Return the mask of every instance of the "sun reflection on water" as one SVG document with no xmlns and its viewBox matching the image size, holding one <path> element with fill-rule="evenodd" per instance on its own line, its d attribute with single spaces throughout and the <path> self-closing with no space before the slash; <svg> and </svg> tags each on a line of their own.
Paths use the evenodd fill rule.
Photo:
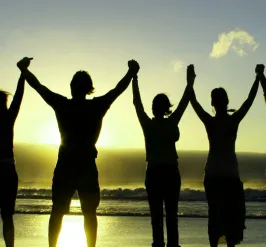
<svg viewBox="0 0 266 247">
<path fill-rule="evenodd" d="M 69 216 L 65 216 L 63 222 L 61 232 L 58 241 L 58 247 L 74 247 L 72 246 L 86 247 L 86 238 L 84 230 L 83 223 L 84 222 L 83 217 Z"/>
<path fill-rule="evenodd" d="M 85 247 L 87 246 L 86 242 L 86 236 L 84 230 L 84 220 L 83 216 L 72 216 L 68 215 L 64 217 L 61 231 L 59 237 L 57 246 L 60 247 L 71 247 L 76 246 L 81 247 Z M 117 220 L 112 218 L 113 217 L 103 217 L 105 218 L 100 217 L 100 221 L 98 227 L 97 239 L 100 240 L 98 239 L 104 240 L 105 237 L 110 234 L 111 235 L 115 232 L 113 228 L 113 224 L 117 224 Z M 99 218 L 98 216 L 98 220 L 99 222 Z"/>
</svg>

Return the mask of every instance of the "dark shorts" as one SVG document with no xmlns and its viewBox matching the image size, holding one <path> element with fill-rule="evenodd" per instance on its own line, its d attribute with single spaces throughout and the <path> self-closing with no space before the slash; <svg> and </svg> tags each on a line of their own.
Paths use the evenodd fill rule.
<svg viewBox="0 0 266 247">
<path fill-rule="evenodd" d="M 0 164 L 0 201 L 1 215 L 4 216 L 9 216 L 14 214 L 15 210 L 15 205 L 18 187 L 18 178 L 16 170 L 14 164 L 7 164 L 3 163 L 5 164 Z"/>
<path fill-rule="evenodd" d="M 82 212 L 89 214 L 95 214 L 100 201 L 100 190 L 98 180 L 98 172 L 96 167 L 95 160 L 89 162 L 91 163 L 83 167 L 76 166 L 73 170 L 68 162 L 66 163 L 58 162 L 56 167 L 54 173 L 52 188 L 52 198 L 53 206 L 52 208 L 53 212 L 58 212 L 64 214 L 69 213 L 70 206 L 73 195 L 77 190 L 80 201 Z"/>
</svg>

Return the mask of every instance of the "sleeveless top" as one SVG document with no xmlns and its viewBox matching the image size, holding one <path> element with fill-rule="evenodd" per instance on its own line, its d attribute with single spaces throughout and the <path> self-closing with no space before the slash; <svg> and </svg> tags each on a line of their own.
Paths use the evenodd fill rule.
<svg viewBox="0 0 266 247">
<path fill-rule="evenodd" d="M 227 116 L 216 118 L 218 117 L 213 117 L 205 122 L 205 127 L 208 135 L 209 143 L 209 152 L 206 164 L 205 171 L 205 176 L 230 176 L 239 177 L 238 163 L 235 151 L 235 144 L 239 122 L 235 120 L 231 115 L 225 115 Z"/>
</svg>

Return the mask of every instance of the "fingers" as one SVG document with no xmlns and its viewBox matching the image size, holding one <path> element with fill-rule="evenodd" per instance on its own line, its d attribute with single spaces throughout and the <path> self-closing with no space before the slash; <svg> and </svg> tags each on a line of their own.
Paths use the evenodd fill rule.
<svg viewBox="0 0 266 247">
<path fill-rule="evenodd" d="M 255 68 L 255 73 L 259 74 L 264 73 L 264 70 L 265 68 L 264 64 L 257 64 Z"/>
</svg>

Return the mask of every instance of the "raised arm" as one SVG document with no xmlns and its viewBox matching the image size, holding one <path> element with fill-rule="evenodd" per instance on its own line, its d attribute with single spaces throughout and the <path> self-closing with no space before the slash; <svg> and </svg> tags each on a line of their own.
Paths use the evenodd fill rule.
<svg viewBox="0 0 266 247">
<path fill-rule="evenodd" d="M 266 78 L 264 74 L 261 74 L 259 78 L 260 80 L 261 85 L 263 89 L 265 102 L 266 102 Z"/>
<path fill-rule="evenodd" d="M 47 104 L 52 105 L 53 105 L 54 102 L 59 95 L 57 94 L 56 94 L 40 83 L 36 76 L 31 72 L 28 69 L 28 67 L 32 58 L 29 58 L 25 57 L 17 63 L 18 68 L 20 69 L 22 74 L 27 81 L 30 86 L 37 91 L 46 102 Z"/>
<path fill-rule="evenodd" d="M 11 121 L 14 123 L 17 117 L 21 104 L 24 93 L 25 79 L 23 75 L 21 74 L 17 84 L 16 92 L 15 93 L 12 101 L 8 111 L 10 115 Z"/>
<path fill-rule="evenodd" d="M 123 93 L 126 90 L 130 83 L 132 79 L 132 78 L 136 76 L 139 70 L 139 65 L 135 60 L 132 60 L 128 61 L 128 66 L 129 68 L 126 74 L 118 83 L 115 88 L 111 90 L 104 96 L 102 97 L 106 97 L 110 103 L 110 104 L 117 99 L 117 97 Z"/>
<path fill-rule="evenodd" d="M 257 64 L 256 71 L 257 69 L 259 73 L 256 74 L 259 76 L 259 77 L 261 85 L 263 90 L 265 102 L 266 102 L 266 79 L 264 74 L 264 70 L 265 66 L 262 64 L 258 65 Z"/>
<path fill-rule="evenodd" d="M 179 122 L 182 117 L 183 114 L 188 105 L 191 96 L 192 90 L 193 92 L 193 87 L 196 75 L 195 74 L 193 65 L 189 65 L 187 68 L 187 85 L 184 92 L 182 97 L 176 109 L 169 117 L 169 119 L 173 121 L 178 125 Z"/>
<path fill-rule="evenodd" d="M 258 90 L 259 84 L 259 76 L 257 75 L 255 80 L 253 84 L 249 93 L 248 97 L 242 105 L 239 110 L 238 110 L 231 116 L 234 117 L 236 121 L 240 122 L 244 117 L 245 116 L 252 105 L 256 96 Z"/>
<path fill-rule="evenodd" d="M 133 96 L 133 103 L 135 107 L 138 118 L 142 126 L 144 124 L 146 120 L 149 120 L 149 118 L 144 109 L 141 99 L 138 83 L 138 78 L 137 76 L 133 78 L 132 86 Z"/>
<path fill-rule="evenodd" d="M 192 91 L 192 92 L 190 101 L 193 108 L 196 113 L 200 119 L 204 124 L 210 119 L 211 119 L 211 115 L 206 112 L 199 103 L 196 98 L 195 92 L 193 88 Z"/>
</svg>

